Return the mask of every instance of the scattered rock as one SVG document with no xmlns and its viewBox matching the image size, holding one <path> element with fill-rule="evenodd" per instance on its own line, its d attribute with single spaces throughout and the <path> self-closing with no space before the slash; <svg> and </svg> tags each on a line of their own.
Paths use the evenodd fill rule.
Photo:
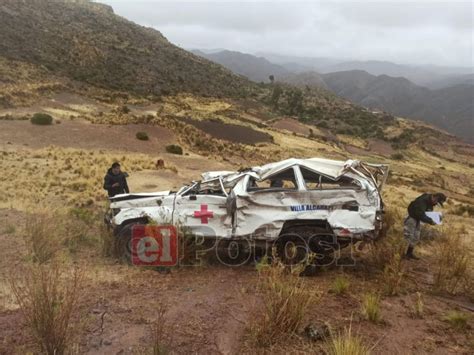
<svg viewBox="0 0 474 355">
<path fill-rule="evenodd" d="M 163 169 L 165 166 L 164 160 L 163 159 L 159 159 L 155 162 L 157 163 L 155 164 L 157 169 Z"/>
<path fill-rule="evenodd" d="M 304 329 L 304 335 L 309 339 L 312 341 L 320 341 L 330 336 L 330 330 L 327 324 L 322 324 L 318 325 L 312 324 L 308 324 Z"/>
</svg>

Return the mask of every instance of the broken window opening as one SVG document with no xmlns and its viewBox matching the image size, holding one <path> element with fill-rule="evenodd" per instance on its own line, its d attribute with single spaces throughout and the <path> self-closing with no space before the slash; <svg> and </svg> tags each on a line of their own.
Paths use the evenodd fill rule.
<svg viewBox="0 0 474 355">
<path fill-rule="evenodd" d="M 308 190 L 315 190 L 338 189 L 361 189 L 360 183 L 356 180 L 346 176 L 342 176 L 336 180 L 331 179 L 325 176 L 308 169 L 301 167 L 300 168 L 307 191 Z"/>
<path fill-rule="evenodd" d="M 247 187 L 247 191 L 251 192 L 258 191 L 278 191 L 297 190 L 298 188 L 295 175 L 293 168 L 290 168 L 268 178 L 263 180 L 257 180 L 251 176 Z"/>
<path fill-rule="evenodd" d="M 197 183 L 195 186 L 183 194 L 183 196 L 194 195 L 210 195 L 226 197 L 228 195 L 223 192 L 222 187 L 218 179 L 215 180 Z"/>
</svg>

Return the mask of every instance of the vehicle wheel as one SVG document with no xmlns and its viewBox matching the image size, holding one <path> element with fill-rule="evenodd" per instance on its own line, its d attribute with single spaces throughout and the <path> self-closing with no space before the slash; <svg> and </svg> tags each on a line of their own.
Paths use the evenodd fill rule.
<svg viewBox="0 0 474 355">
<path fill-rule="evenodd" d="M 277 246 L 277 255 L 288 264 L 295 264 L 307 260 L 309 252 L 310 252 L 316 255 L 316 259 L 311 261 L 313 264 L 326 265 L 330 264 L 333 260 L 334 256 L 334 251 L 339 249 L 332 232 L 320 227 L 304 227 L 303 226 L 289 229 L 280 236 Z M 292 248 L 296 248 L 297 252 L 292 254 L 288 255 L 288 247 Z"/>
<path fill-rule="evenodd" d="M 307 242 L 304 237 L 297 233 L 293 232 L 287 233 L 281 235 L 277 241 L 276 246 L 276 252 L 277 256 L 284 265 L 295 265 L 306 261 L 308 257 L 309 250 L 309 246 Z"/>
<path fill-rule="evenodd" d="M 311 252 L 317 255 L 313 263 L 317 265 L 328 265 L 332 264 L 335 260 L 334 252 L 339 250 L 340 248 L 336 238 L 332 232 L 324 228 L 314 228 L 312 236 L 309 243 Z"/>
<path fill-rule="evenodd" d="M 230 266 L 241 266 L 246 264 L 250 260 L 251 254 L 251 249 L 248 241 L 226 241 L 224 242 L 220 241 L 217 246 L 216 251 L 219 262 L 225 265 Z"/>
<path fill-rule="evenodd" d="M 132 229 L 134 226 L 144 224 L 138 221 L 136 222 L 132 222 L 124 226 L 118 230 L 115 234 L 115 242 L 114 246 L 115 256 L 120 260 L 131 265 L 132 261 Z"/>
</svg>

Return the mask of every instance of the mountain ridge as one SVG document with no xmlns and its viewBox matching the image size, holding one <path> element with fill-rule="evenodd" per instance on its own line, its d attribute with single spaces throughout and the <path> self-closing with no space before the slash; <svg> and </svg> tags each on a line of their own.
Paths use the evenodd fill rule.
<svg viewBox="0 0 474 355">
<path fill-rule="evenodd" d="M 50 72 L 108 89 L 129 91 L 144 95 L 158 95 L 176 92 L 188 92 L 205 95 L 215 95 L 240 96 L 253 85 L 246 79 L 236 76 L 228 70 L 205 59 L 194 55 L 172 44 L 158 31 L 138 25 L 115 14 L 109 6 L 86 1 L 67 1 L 39 0 L 32 2 L 5 0 L 0 8 L 0 52 L 2 57 L 12 60 L 22 61 L 47 68 Z"/>
</svg>

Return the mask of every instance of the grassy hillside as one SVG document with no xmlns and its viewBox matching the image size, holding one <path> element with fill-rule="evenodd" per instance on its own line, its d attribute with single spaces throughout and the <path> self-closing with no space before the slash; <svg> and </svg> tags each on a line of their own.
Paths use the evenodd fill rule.
<svg viewBox="0 0 474 355">
<path fill-rule="evenodd" d="M 137 25 L 114 14 L 112 8 L 97 3 L 47 0 L 25 1 L 8 0 L 2 2 L 0 9 L 0 55 L 7 59 L 29 63 L 43 68 L 53 73 L 96 86 L 115 90 L 128 91 L 144 95 L 157 95 L 178 92 L 190 92 L 203 95 L 224 96 L 233 96 L 245 94 L 250 87 L 247 81 L 232 74 L 222 67 L 192 54 L 173 45 L 158 31 Z"/>
</svg>

